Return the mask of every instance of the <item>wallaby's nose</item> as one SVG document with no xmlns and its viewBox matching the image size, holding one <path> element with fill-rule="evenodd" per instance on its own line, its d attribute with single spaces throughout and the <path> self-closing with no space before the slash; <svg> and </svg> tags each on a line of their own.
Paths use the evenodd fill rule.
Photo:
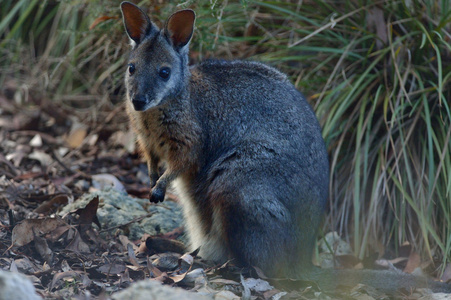
<svg viewBox="0 0 451 300">
<path fill-rule="evenodd" d="M 136 111 L 143 111 L 147 103 L 145 95 L 134 95 L 132 99 L 132 103 Z"/>
</svg>

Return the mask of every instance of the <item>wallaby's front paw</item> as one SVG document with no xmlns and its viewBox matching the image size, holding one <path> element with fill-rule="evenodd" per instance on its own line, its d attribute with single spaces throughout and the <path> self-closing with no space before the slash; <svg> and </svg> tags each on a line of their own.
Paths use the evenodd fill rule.
<svg viewBox="0 0 451 300">
<path fill-rule="evenodd" d="M 162 189 L 157 188 L 153 188 L 150 193 L 149 198 L 150 202 L 154 203 L 163 202 L 164 200 L 165 195 L 165 191 Z"/>
<path fill-rule="evenodd" d="M 151 175 L 150 178 L 150 187 L 152 190 L 155 186 L 159 178 L 158 174 L 154 174 L 156 175 Z"/>
</svg>

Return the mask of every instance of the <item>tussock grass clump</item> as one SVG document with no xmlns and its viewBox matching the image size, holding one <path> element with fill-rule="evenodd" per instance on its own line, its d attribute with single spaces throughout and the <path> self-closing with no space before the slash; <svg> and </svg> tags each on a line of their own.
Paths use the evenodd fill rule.
<svg viewBox="0 0 451 300">
<path fill-rule="evenodd" d="M 212 57 L 235 58 L 250 58 L 267 62 L 288 73 L 297 87 L 304 92 L 317 112 L 329 150 L 331 163 L 330 207 L 325 226 L 340 231 L 352 240 L 356 254 L 362 257 L 372 249 L 380 250 L 379 243 L 397 246 L 408 240 L 426 258 L 439 258 L 443 268 L 451 258 L 451 45 L 451 4 L 447 1 L 363 1 L 354 0 L 332 1 L 202 1 L 186 1 L 180 5 L 158 1 L 141 1 L 157 24 L 177 8 L 193 7 L 198 15 L 197 29 L 192 44 L 192 61 Z M 122 26 L 117 1 L 22 1 L 3 0 L 0 27 L 0 64 L 2 81 L 12 77 L 37 87 L 57 101 L 103 99 L 103 103 L 116 103 L 122 99 L 122 78 L 127 42 Z"/>
</svg>

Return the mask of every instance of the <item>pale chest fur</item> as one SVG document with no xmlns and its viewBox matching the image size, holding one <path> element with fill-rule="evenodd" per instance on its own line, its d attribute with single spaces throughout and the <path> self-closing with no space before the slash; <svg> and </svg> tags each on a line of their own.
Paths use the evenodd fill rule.
<svg viewBox="0 0 451 300">
<path fill-rule="evenodd" d="M 174 147 L 174 141 L 177 139 L 171 136 L 173 135 L 171 128 L 171 124 L 164 124 L 164 112 L 160 109 L 151 110 L 143 112 L 135 112 L 133 108 L 128 102 L 127 109 L 131 124 L 137 136 L 138 144 L 147 160 L 151 152 L 153 156 L 157 156 L 160 160 L 167 161 L 170 151 L 177 151 L 178 147 Z"/>
<path fill-rule="evenodd" d="M 144 112 L 136 112 L 130 103 L 127 103 L 127 110 L 132 126 L 136 132 L 139 145 L 147 161 L 152 157 L 156 157 L 160 160 L 165 162 L 168 167 L 183 168 L 183 173 L 187 172 L 190 173 L 195 172 L 198 166 L 199 149 L 201 146 L 201 131 L 196 121 L 192 119 L 192 114 L 189 109 L 183 108 L 178 109 L 173 103 L 171 106 L 152 109 Z M 167 107 L 170 107 L 170 112 Z"/>
</svg>

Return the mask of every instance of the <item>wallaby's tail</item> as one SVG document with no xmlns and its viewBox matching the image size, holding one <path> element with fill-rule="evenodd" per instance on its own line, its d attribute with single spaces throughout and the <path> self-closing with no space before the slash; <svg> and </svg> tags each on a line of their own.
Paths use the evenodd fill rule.
<svg viewBox="0 0 451 300">
<path fill-rule="evenodd" d="M 417 288 L 428 288 L 435 292 L 451 293 L 451 284 L 434 281 L 425 277 L 408 274 L 401 272 L 382 270 L 338 270 L 314 268 L 309 275 L 309 281 L 317 282 L 320 288 L 326 291 L 332 292 L 341 287 L 350 288 L 354 287 L 360 283 L 373 287 L 385 293 L 393 294 L 402 289 L 404 289 L 408 291 Z"/>
</svg>

